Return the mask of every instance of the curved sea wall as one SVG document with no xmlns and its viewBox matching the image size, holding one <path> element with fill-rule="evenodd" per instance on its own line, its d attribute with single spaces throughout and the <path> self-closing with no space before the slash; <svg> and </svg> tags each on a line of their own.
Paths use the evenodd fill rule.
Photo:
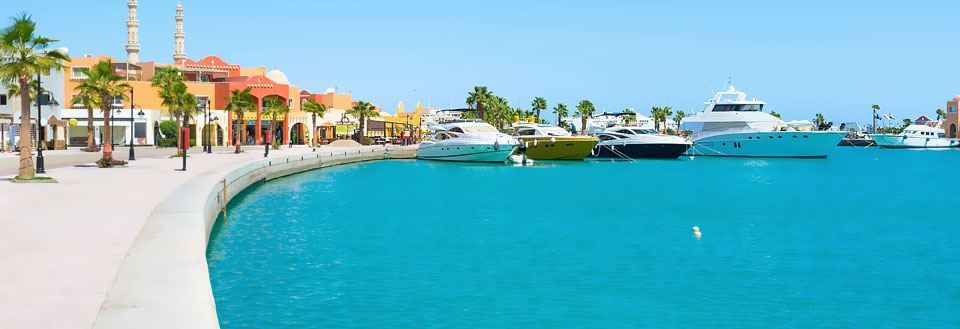
<svg viewBox="0 0 960 329">
<path fill-rule="evenodd" d="M 343 164 L 386 159 L 412 158 L 416 150 L 412 148 L 365 147 L 281 157 L 258 159 L 208 171 L 183 184 L 155 207 L 127 254 L 99 311 L 94 328 L 220 328 L 206 260 L 207 241 L 220 212 L 225 210 L 229 201 L 253 184 L 305 171 Z"/>
</svg>

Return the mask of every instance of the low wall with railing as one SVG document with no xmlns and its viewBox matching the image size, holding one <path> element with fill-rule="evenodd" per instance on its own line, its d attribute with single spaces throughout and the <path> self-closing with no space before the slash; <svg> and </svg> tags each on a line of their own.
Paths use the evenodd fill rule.
<svg viewBox="0 0 960 329">
<path fill-rule="evenodd" d="M 220 212 L 225 211 L 229 201 L 253 184 L 305 171 L 343 164 L 384 159 L 414 158 L 415 148 L 364 147 L 253 160 L 204 172 L 182 185 L 155 207 L 128 253 L 101 307 L 93 328 L 220 328 L 206 260 L 207 241 Z"/>
</svg>

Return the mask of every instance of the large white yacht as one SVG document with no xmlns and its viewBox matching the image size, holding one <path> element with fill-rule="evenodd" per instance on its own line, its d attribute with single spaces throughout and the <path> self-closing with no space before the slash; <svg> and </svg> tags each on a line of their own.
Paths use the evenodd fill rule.
<svg viewBox="0 0 960 329">
<path fill-rule="evenodd" d="M 639 125 L 619 125 L 607 128 L 601 132 L 592 134 L 600 139 L 600 143 L 596 145 L 590 155 L 591 158 L 633 159 L 644 158 L 676 159 L 691 147 L 691 142 L 681 137 L 662 134 L 655 130 Z"/>
<path fill-rule="evenodd" d="M 834 150 L 846 134 L 842 132 L 816 131 L 805 131 L 790 126 L 778 118 L 763 112 L 765 102 L 755 99 L 748 100 L 745 93 L 730 85 L 726 91 L 716 93 L 713 99 L 707 101 L 705 110 L 684 119 L 679 129 L 692 132 L 690 137 L 694 144 L 686 154 L 693 155 L 744 157 L 780 157 L 803 158 L 825 158 Z"/>
<path fill-rule="evenodd" d="M 958 140 L 946 138 L 944 129 L 938 124 L 934 126 L 918 124 L 908 126 L 901 134 L 874 134 L 870 135 L 880 147 L 885 148 L 945 148 L 960 147 Z"/>
<path fill-rule="evenodd" d="M 503 163 L 512 155 L 520 143 L 509 135 L 501 133 L 494 127 L 488 123 L 477 121 L 456 121 L 435 125 L 429 128 L 434 131 L 431 139 L 420 143 L 416 158 L 425 160 Z"/>
</svg>

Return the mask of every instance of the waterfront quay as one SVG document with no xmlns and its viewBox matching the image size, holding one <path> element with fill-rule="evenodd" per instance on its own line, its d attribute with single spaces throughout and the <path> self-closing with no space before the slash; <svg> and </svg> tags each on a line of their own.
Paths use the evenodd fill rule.
<svg viewBox="0 0 960 329">
<path fill-rule="evenodd" d="M 90 163 L 48 169 L 49 174 L 57 179 L 57 184 L 5 184 L 0 191 L 0 207 L 5 215 L 0 216 L 0 261 L 5 264 L 4 279 L 0 281 L 0 328 L 86 328 L 111 326 L 110 316 L 97 321 L 111 288 L 124 276 L 118 275 L 153 214 L 165 199 L 176 196 L 175 191 L 200 177 L 213 175 L 222 169 L 265 162 L 271 165 L 287 164 L 292 160 L 325 157 L 348 159 L 346 155 L 392 153 L 391 158 L 410 157 L 410 149 L 371 146 L 346 148 L 324 147 L 315 152 L 306 146 L 272 150 L 268 158 L 251 148 L 240 154 L 233 154 L 225 148 L 212 154 L 189 151 L 187 171 L 179 171 L 182 159 L 168 156 L 172 149 L 159 150 L 168 154 L 152 157 L 144 155 L 124 168 L 100 169 Z M 114 313 L 123 319 L 113 328 L 154 326 L 171 328 L 173 323 L 189 323 L 192 315 L 176 310 L 178 306 L 189 308 L 195 305 L 185 302 L 165 305 L 155 299 L 150 302 L 137 300 L 142 297 L 155 298 L 167 289 L 175 289 L 186 296 L 197 295 L 190 289 L 209 284 L 207 276 L 200 276 L 201 281 L 192 286 L 166 287 L 154 283 L 138 287 L 132 296 L 121 296 L 132 303 Z M 164 268 L 163 264 L 178 248 L 172 244 L 161 249 L 156 258 L 143 260 L 155 266 L 150 272 L 136 274 L 139 282 L 149 282 L 151 275 L 167 277 L 195 269 L 187 266 Z M 192 245 L 196 250 L 185 250 L 203 259 L 206 246 Z M 0 179 L 11 180 L 14 169 L 2 162 L 5 171 Z M 196 207 L 204 201 L 199 200 L 182 200 L 185 207 Z M 65 154 L 49 156 L 75 158 L 83 155 Z M 206 236 L 191 235 L 205 242 Z M 211 305 L 207 316 L 216 314 Z M 205 274 L 205 260 L 201 264 Z"/>
</svg>

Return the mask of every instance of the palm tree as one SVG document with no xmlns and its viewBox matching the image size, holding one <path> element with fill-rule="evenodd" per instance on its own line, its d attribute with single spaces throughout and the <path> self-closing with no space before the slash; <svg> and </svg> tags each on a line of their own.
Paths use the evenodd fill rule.
<svg viewBox="0 0 960 329">
<path fill-rule="evenodd" d="M 677 111 L 673 119 L 673 120 L 676 124 L 677 128 L 677 130 L 680 130 L 680 125 L 682 121 L 685 117 L 685 112 L 681 110 L 682 111 Z"/>
<path fill-rule="evenodd" d="M 177 140 L 177 145 L 180 145 L 181 118 L 183 114 L 178 101 L 178 95 L 181 91 L 185 92 L 186 88 L 185 84 L 183 83 L 184 79 L 181 71 L 174 67 L 164 67 L 159 69 L 151 80 L 151 86 L 157 89 L 158 95 L 161 100 L 161 105 L 167 108 L 168 116 L 173 117 L 177 128 L 175 133 Z"/>
<path fill-rule="evenodd" d="M 880 109 L 880 105 L 878 104 L 873 104 L 871 107 L 873 111 L 873 117 L 872 115 L 873 123 L 871 128 L 873 131 L 877 131 L 876 122 L 877 118 L 877 114 L 876 114 Z"/>
<path fill-rule="evenodd" d="M 773 116 L 779 119 L 782 119 L 780 114 L 779 113 L 775 111 L 771 111 L 769 114 L 772 116 Z"/>
<path fill-rule="evenodd" d="M 30 134 L 30 108 L 31 98 L 30 94 L 31 82 L 35 76 L 55 70 L 59 71 L 63 66 L 63 62 L 69 60 L 65 54 L 58 50 L 48 50 L 49 45 L 58 41 L 36 34 L 36 24 L 28 14 L 21 14 L 12 19 L 11 25 L 0 31 L 0 82 L 5 84 L 16 83 L 19 88 L 20 110 L 21 116 L 20 123 L 20 157 L 18 174 L 19 178 L 26 180 L 33 179 L 35 175 Z"/>
<path fill-rule="evenodd" d="M 943 109 L 938 108 L 936 111 L 938 121 L 942 118 L 946 118 L 946 111 L 945 113 Z"/>
<path fill-rule="evenodd" d="M 544 98 L 540 97 L 536 97 L 532 102 L 531 104 L 533 112 L 537 122 L 539 122 L 540 116 L 540 114 L 542 110 L 546 110 L 548 106 L 546 101 Z"/>
<path fill-rule="evenodd" d="M 563 127 L 564 125 L 562 121 L 563 118 L 568 116 L 569 115 L 569 111 L 566 105 L 561 103 L 555 106 L 552 113 L 556 114 L 557 118 L 557 125 Z"/>
<path fill-rule="evenodd" d="M 112 108 L 113 100 L 117 97 L 123 97 L 131 86 L 121 81 L 125 78 L 115 73 L 109 60 L 104 60 L 99 62 L 88 69 L 84 69 L 84 74 L 88 77 L 78 84 L 75 88 L 79 93 L 91 98 L 93 103 L 97 104 L 103 115 L 102 140 L 103 148 L 102 162 L 109 167 L 113 162 L 112 153 L 112 128 L 110 125 L 110 117 L 112 113 Z"/>
<path fill-rule="evenodd" d="M 631 108 L 628 108 L 623 111 L 624 115 L 624 123 L 626 124 L 630 124 L 634 123 L 638 120 L 637 119 L 635 111 Z"/>
<path fill-rule="evenodd" d="M 235 153 L 237 154 L 241 153 L 241 142 L 243 139 L 243 134 L 246 130 L 243 118 L 246 111 L 255 111 L 257 106 L 255 97 L 251 93 L 251 88 L 248 87 L 242 90 L 236 89 L 231 91 L 231 93 L 227 98 L 226 110 L 232 112 L 236 118 L 235 130 L 234 134 L 235 138 Z"/>
<path fill-rule="evenodd" d="M 488 103 L 491 101 L 494 96 L 485 86 L 475 86 L 473 91 L 469 93 L 466 102 L 471 109 L 477 109 L 477 115 L 481 120 L 485 118 L 484 113 L 487 108 Z"/>
<path fill-rule="evenodd" d="M 267 99 L 265 114 L 269 114 L 271 118 L 270 127 L 270 142 L 274 149 L 279 149 L 279 144 L 276 137 L 277 121 L 279 116 L 286 115 L 291 110 L 285 101 L 276 97 L 272 97 Z"/>
<path fill-rule="evenodd" d="M 366 122 L 367 118 L 373 117 L 377 117 L 378 113 L 373 105 L 364 101 L 358 101 L 355 105 L 346 111 L 346 113 L 355 117 L 359 119 L 359 133 L 358 142 L 360 137 L 365 136 L 365 132 Z"/>
<path fill-rule="evenodd" d="M 816 124 L 817 131 L 818 130 L 820 130 L 820 127 L 824 124 L 825 120 L 825 118 L 823 114 L 821 113 L 816 113 L 815 116 L 814 121 Z"/>
<path fill-rule="evenodd" d="M 595 111 L 595 107 L 594 107 L 593 103 L 588 100 L 582 100 L 576 107 L 577 112 L 581 117 L 581 130 L 585 132 L 587 128 L 587 119 L 592 116 Z"/>
<path fill-rule="evenodd" d="M 99 106 L 94 100 L 93 96 L 85 92 L 80 92 L 72 99 L 72 104 L 81 106 L 87 110 L 87 146 L 81 151 L 88 152 L 100 152 L 95 142 L 94 135 L 94 109 Z"/>
<path fill-rule="evenodd" d="M 316 130 L 317 132 L 317 128 L 316 121 L 317 116 L 323 117 L 327 109 L 326 105 L 317 102 L 312 100 L 308 100 L 302 107 L 304 111 L 312 114 L 312 131 L 314 131 L 313 136 L 311 140 L 311 144 L 315 149 L 318 141 Z"/>
<path fill-rule="evenodd" d="M 665 107 L 652 107 L 651 111 L 651 115 L 654 120 L 655 124 L 655 129 L 659 131 L 662 123 L 665 130 L 666 128 L 666 123 L 669 117 L 669 116 L 673 114 L 671 107 L 667 106 Z"/>
</svg>

